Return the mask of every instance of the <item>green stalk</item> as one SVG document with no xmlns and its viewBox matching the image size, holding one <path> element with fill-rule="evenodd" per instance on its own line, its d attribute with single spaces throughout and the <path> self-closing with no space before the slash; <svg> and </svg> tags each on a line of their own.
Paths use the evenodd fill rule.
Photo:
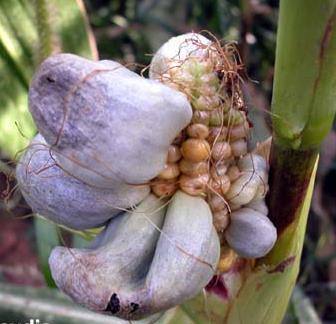
<svg viewBox="0 0 336 324">
<path fill-rule="evenodd" d="M 335 23 L 336 15 L 336 0 L 321 1 L 311 0 L 281 0 L 280 9 L 272 106 L 273 124 L 274 129 L 271 155 L 270 188 L 269 202 L 271 219 L 277 227 L 280 238 L 277 245 L 268 258 L 272 263 L 279 262 L 288 255 L 291 238 L 291 234 L 294 230 L 299 217 L 304 217 L 300 212 L 318 155 L 319 146 L 330 130 L 336 109 L 336 27 Z"/>
<path fill-rule="evenodd" d="M 281 0 L 280 5 L 279 27 L 277 41 L 276 60 L 272 107 L 274 134 L 276 140 L 282 147 L 295 150 L 306 150 L 317 148 L 328 133 L 334 118 L 336 95 L 335 89 L 336 75 L 336 32 L 335 28 L 336 10 L 336 2 L 332 0 L 317 1 L 313 0 Z"/>
</svg>

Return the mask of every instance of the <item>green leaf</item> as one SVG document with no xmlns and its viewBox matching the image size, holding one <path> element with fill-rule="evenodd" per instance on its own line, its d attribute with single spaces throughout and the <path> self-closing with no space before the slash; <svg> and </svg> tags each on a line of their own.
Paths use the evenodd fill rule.
<svg viewBox="0 0 336 324">
<path fill-rule="evenodd" d="M 258 261 L 257 271 L 250 275 L 247 279 L 239 292 L 239 297 L 230 310 L 228 318 L 232 323 L 243 316 L 243 324 L 253 315 L 259 320 L 255 323 L 281 323 L 285 313 L 298 275 L 303 244 L 310 205 L 314 185 L 314 181 L 317 167 L 317 160 L 315 166 L 303 204 L 299 210 L 296 218 L 296 222 L 292 224 L 280 238 L 271 252 L 267 257 Z M 274 264 L 272 260 L 278 260 L 278 255 L 283 253 L 283 245 L 286 245 L 286 256 L 278 263 Z"/>
<path fill-rule="evenodd" d="M 301 286 L 296 286 L 293 292 L 291 303 L 292 303 L 295 314 L 299 321 L 299 323 L 310 324 L 320 324 L 322 323 L 318 316 L 314 307 L 312 303 L 300 287 Z"/>
<path fill-rule="evenodd" d="M 2 322 L 6 321 L 10 323 L 16 322 L 20 323 L 24 323 L 28 322 L 32 319 L 39 319 L 41 324 L 45 322 L 55 324 L 128 324 L 129 322 L 114 317 L 97 314 L 85 309 L 74 303 L 66 296 L 57 290 L 44 288 L 23 287 L 0 283 L 0 316 Z M 164 323 L 164 321 L 155 321 L 162 315 L 154 315 L 146 320 L 134 322 L 140 324 L 159 323 Z M 188 324 L 187 320 L 186 322 L 174 322 L 175 324 L 184 323 Z"/>
<path fill-rule="evenodd" d="M 57 324 L 126 324 L 131 322 L 113 317 L 95 313 L 83 308 L 71 301 L 71 299 L 58 290 L 45 288 L 22 287 L 8 284 L 0 283 L 0 316 L 2 321 L 7 321 L 11 324 L 13 321 L 24 322 L 29 322 L 30 319 L 39 319 L 41 323 L 45 322 Z M 132 322 L 138 324 L 148 324 L 152 323 L 161 324 L 166 324 L 170 323 L 177 324 L 192 324 L 194 323 L 181 308 L 174 308 L 162 314 L 155 314 L 146 319 Z"/>
<path fill-rule="evenodd" d="M 27 93 L 34 70 L 41 60 L 51 52 L 71 52 L 90 58 L 97 58 L 97 53 L 93 36 L 88 26 L 82 1 L 54 0 L 49 1 L 39 0 L 30 1 L 26 0 L 16 1 L 0 1 L 0 72 L 1 76 L 0 83 L 0 147 L 12 158 L 28 145 L 29 141 L 36 132 L 34 124 L 28 111 Z"/>
<path fill-rule="evenodd" d="M 61 245 L 59 237 L 60 234 L 56 224 L 53 223 L 37 215 L 34 219 L 34 224 L 38 256 L 39 264 L 45 279 L 46 283 L 48 287 L 55 288 L 56 285 L 51 275 L 48 262 L 49 256 L 52 249 L 57 246 Z"/>
</svg>

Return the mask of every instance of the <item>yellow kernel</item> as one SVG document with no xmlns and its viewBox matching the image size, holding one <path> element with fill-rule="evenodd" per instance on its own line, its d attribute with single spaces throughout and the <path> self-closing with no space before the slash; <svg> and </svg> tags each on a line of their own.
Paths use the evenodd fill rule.
<svg viewBox="0 0 336 324">
<path fill-rule="evenodd" d="M 220 210 L 213 213 L 213 223 L 215 227 L 218 232 L 222 232 L 228 227 L 230 219 L 229 218 L 229 214 L 227 208 Z"/>
<path fill-rule="evenodd" d="M 227 174 L 231 182 L 232 182 L 239 178 L 240 174 L 240 171 L 238 167 L 234 165 L 232 166 L 230 166 L 227 171 Z"/>
<path fill-rule="evenodd" d="M 211 155 L 214 160 L 223 160 L 228 159 L 231 155 L 231 147 L 229 143 L 225 142 L 216 142 L 213 146 L 211 151 Z"/>
<path fill-rule="evenodd" d="M 194 109 L 199 110 L 209 110 L 213 107 L 211 107 L 211 102 L 209 97 L 201 96 L 200 96 L 192 102 Z"/>
<path fill-rule="evenodd" d="M 211 126 L 219 126 L 223 125 L 224 120 L 224 116 L 221 110 L 215 109 L 217 110 L 210 111 L 209 118 L 210 119 L 209 122 Z"/>
<path fill-rule="evenodd" d="M 227 175 L 224 175 L 220 176 L 216 176 L 215 178 L 211 178 L 209 182 L 209 186 L 211 189 L 212 190 L 220 194 L 220 195 L 224 194 L 230 189 L 231 183 Z"/>
<path fill-rule="evenodd" d="M 217 178 L 226 174 L 227 170 L 227 166 L 224 162 L 220 162 L 215 164 L 211 166 L 210 172 L 211 176 L 216 179 Z"/>
<path fill-rule="evenodd" d="M 211 97 L 212 105 L 213 109 L 214 109 L 220 106 L 222 102 L 221 99 L 221 97 L 217 94 Z"/>
<path fill-rule="evenodd" d="M 160 198 L 161 197 L 168 197 L 173 195 L 176 191 L 178 187 L 176 178 L 175 180 L 169 181 L 156 181 L 151 187 L 153 193 Z"/>
<path fill-rule="evenodd" d="M 248 136 L 249 130 L 249 125 L 247 121 L 245 121 L 245 122 L 233 127 L 229 130 L 229 137 L 230 141 L 234 141 L 240 139 L 245 138 Z"/>
<path fill-rule="evenodd" d="M 205 95 L 206 96 L 211 97 L 209 98 L 215 97 L 218 92 L 217 87 L 215 86 L 207 85 L 203 85 L 201 91 L 201 93 Z"/>
<path fill-rule="evenodd" d="M 247 143 L 245 139 L 241 139 L 231 143 L 230 142 L 233 156 L 238 157 L 240 157 L 246 154 L 247 152 Z"/>
<path fill-rule="evenodd" d="M 213 94 L 209 93 L 208 96 L 200 96 L 195 103 L 197 105 L 195 108 L 195 109 L 202 110 L 214 110 L 220 106 L 221 105 L 221 101 L 220 96 L 219 96 L 215 93 Z M 214 90 L 213 87 L 209 88 L 210 87 L 206 87 L 206 89 Z M 202 87 L 202 90 L 200 90 L 203 94 L 204 92 L 204 87 Z"/>
<path fill-rule="evenodd" d="M 205 174 L 197 177 L 191 177 L 184 175 L 183 174 L 180 178 L 180 188 L 185 192 L 193 196 L 197 196 L 201 195 L 201 196 L 205 195 L 205 193 L 207 189 L 207 185 L 209 178 L 207 174 Z"/>
<path fill-rule="evenodd" d="M 220 177 L 221 189 L 222 194 L 226 194 L 230 188 L 231 184 L 229 177 L 226 175 Z"/>
<path fill-rule="evenodd" d="M 209 191 L 213 193 L 215 192 L 220 195 L 222 194 L 221 190 L 221 186 L 220 182 L 214 179 L 215 178 L 210 178 L 209 183 Z"/>
<path fill-rule="evenodd" d="M 168 148 L 168 153 L 167 162 L 170 163 L 174 163 L 180 160 L 182 156 L 180 149 L 177 145 L 170 145 L 169 150 Z"/>
<path fill-rule="evenodd" d="M 221 273 L 228 272 L 233 266 L 238 257 L 236 253 L 231 249 L 227 247 L 228 248 L 222 248 L 221 255 L 219 262 L 217 266 L 217 270 Z"/>
<path fill-rule="evenodd" d="M 209 125 L 210 118 L 209 113 L 210 112 L 204 111 L 194 111 L 192 119 L 193 124 L 194 123 L 200 123 L 205 125 Z"/>
<path fill-rule="evenodd" d="M 198 162 L 195 163 L 185 159 L 182 159 L 179 164 L 180 170 L 183 173 L 189 176 L 191 176 L 193 177 L 201 175 L 207 173 L 208 171 L 209 165 L 208 167 L 208 162 L 204 161 Z"/>
<path fill-rule="evenodd" d="M 221 196 L 218 194 L 212 194 L 208 200 L 208 202 L 210 207 L 213 212 L 217 212 L 223 210 L 227 210 L 227 203 L 225 199 Z"/>
<path fill-rule="evenodd" d="M 230 125 L 237 125 L 243 123 L 245 120 L 246 122 L 246 113 L 243 111 L 232 109 L 231 109 L 226 113 L 224 114 L 223 118 L 225 122 L 226 123 Z"/>
<path fill-rule="evenodd" d="M 182 145 L 181 151 L 184 158 L 193 162 L 198 162 L 206 160 L 209 158 L 210 150 L 210 146 L 206 140 L 202 139 L 195 139 L 191 138 L 187 140 L 186 140 Z"/>
<path fill-rule="evenodd" d="M 167 163 L 164 168 L 160 173 L 158 176 L 158 178 L 168 180 L 176 178 L 180 174 L 180 170 L 178 166 L 178 164 L 174 163 Z"/>
<path fill-rule="evenodd" d="M 187 132 L 190 137 L 195 138 L 204 139 L 208 137 L 209 135 L 209 129 L 207 126 L 200 123 L 195 123 L 197 124 L 192 124 L 187 128 Z"/>
<path fill-rule="evenodd" d="M 220 142 L 225 141 L 228 133 L 228 129 L 227 128 L 223 126 L 224 127 L 212 127 L 210 128 L 210 132 L 208 137 L 208 141 L 211 143 L 215 142 Z"/>
</svg>

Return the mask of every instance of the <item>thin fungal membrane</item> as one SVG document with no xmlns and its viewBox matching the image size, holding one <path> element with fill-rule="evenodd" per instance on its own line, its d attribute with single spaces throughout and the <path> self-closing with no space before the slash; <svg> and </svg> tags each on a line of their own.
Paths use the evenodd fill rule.
<svg viewBox="0 0 336 324">
<path fill-rule="evenodd" d="M 241 87 L 241 71 L 243 67 L 234 44 L 211 40 L 200 34 L 190 33 L 172 38 L 156 52 L 149 68 L 149 80 L 112 61 L 92 61 L 69 54 L 54 55 L 45 60 L 35 74 L 29 93 L 29 107 L 39 132 L 21 158 L 16 171 L 19 187 L 32 210 L 61 225 L 78 230 L 84 230 L 101 226 L 105 228 L 86 249 L 58 247 L 52 251 L 49 262 L 52 275 L 57 285 L 75 301 L 94 311 L 106 313 L 126 319 L 137 319 L 167 310 L 196 296 L 216 275 L 229 271 L 242 259 L 255 259 L 267 254 L 276 241 L 276 229 L 267 217 L 268 211 L 264 198 L 268 189 L 268 165 L 264 156 L 248 149 L 250 126 Z"/>
</svg>

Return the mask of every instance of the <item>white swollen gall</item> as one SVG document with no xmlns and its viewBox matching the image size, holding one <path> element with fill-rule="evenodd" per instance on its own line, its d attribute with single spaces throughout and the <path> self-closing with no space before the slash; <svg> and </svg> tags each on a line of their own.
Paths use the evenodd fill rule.
<svg viewBox="0 0 336 324">
<path fill-rule="evenodd" d="M 122 185 L 112 190 L 101 189 L 86 184 L 63 171 L 57 164 L 55 156 L 51 153 L 50 148 L 41 135 L 39 134 L 33 140 L 19 162 L 16 169 L 16 177 L 22 193 L 25 199 L 35 213 L 40 214 L 53 221 L 71 228 L 81 230 L 101 226 L 114 216 L 124 209 L 137 204 L 149 194 L 150 189 L 148 185 L 136 186 L 126 185 Z"/>
<path fill-rule="evenodd" d="M 260 155 L 254 153 L 250 153 L 241 158 L 238 162 L 238 166 L 240 170 L 245 172 L 249 171 L 259 173 L 257 172 L 261 173 L 261 176 L 264 176 L 264 173 L 268 174 L 268 168 L 267 161 Z"/>
<path fill-rule="evenodd" d="M 113 315 L 126 316 L 132 313 L 131 305 L 136 304 L 141 305 L 142 294 L 137 291 L 143 286 L 144 276 L 148 269 L 160 234 L 156 227 L 161 228 L 164 220 L 165 209 L 160 201 L 151 194 L 132 212 L 125 213 L 113 219 L 102 234 L 97 237 L 93 247 L 89 249 L 73 249 L 58 247 L 53 250 L 49 258 L 49 262 L 52 275 L 58 287 L 80 304 L 92 310 L 101 312 L 108 311 Z"/>
<path fill-rule="evenodd" d="M 166 212 L 162 201 L 152 195 L 148 197 L 133 211 L 119 216 L 111 221 L 111 235 L 108 227 L 94 248 L 84 250 L 64 248 L 59 247 L 53 250 L 49 260 L 51 271 L 57 285 L 79 303 L 95 311 L 108 312 L 113 315 L 129 320 L 138 319 L 165 310 L 182 303 L 198 294 L 211 279 L 218 263 L 220 247 L 218 236 L 213 226 L 211 212 L 208 205 L 202 198 L 192 197 L 178 190 L 174 196 Z M 161 235 L 157 228 L 162 228 Z"/>
<path fill-rule="evenodd" d="M 275 227 L 268 218 L 268 217 L 258 211 L 248 208 L 242 208 L 231 213 L 230 223 L 225 232 L 225 238 L 230 246 L 236 253 L 242 257 L 251 258 L 259 258 L 264 256 L 271 250 L 277 239 L 277 232 Z"/>
<path fill-rule="evenodd" d="M 246 207 L 250 208 L 263 214 L 266 216 L 268 215 L 268 208 L 266 204 L 264 199 L 259 199 L 261 200 L 256 200 L 249 203 Z"/>
<path fill-rule="evenodd" d="M 228 191 L 225 195 L 228 200 L 230 204 L 239 205 L 244 205 L 249 203 L 254 197 L 260 184 L 262 184 L 262 182 L 258 176 L 259 175 L 250 172 L 242 174 L 236 181 L 234 181 L 231 185 Z"/>
<path fill-rule="evenodd" d="M 169 147 L 173 140 L 190 122 L 192 115 L 192 109 L 185 95 L 158 82 L 143 78 L 119 64 L 111 61 L 94 62 L 71 54 L 59 54 L 50 57 L 43 62 L 35 74 L 29 92 L 29 107 L 38 129 L 51 147 L 51 151 L 56 155 L 59 163 L 64 170 L 87 183 L 98 187 L 115 188 L 123 184 L 142 184 L 157 176 L 164 167 Z"/>
<path fill-rule="evenodd" d="M 266 160 L 262 157 L 256 154 L 248 154 L 241 158 L 238 162 L 238 166 L 241 172 L 240 177 L 235 180 L 232 184 L 229 190 L 226 194 L 226 198 L 227 198 L 229 202 L 235 205 L 245 205 L 251 202 L 258 194 L 258 199 L 262 199 L 261 192 L 266 193 L 268 177 L 268 168 Z"/>
</svg>

